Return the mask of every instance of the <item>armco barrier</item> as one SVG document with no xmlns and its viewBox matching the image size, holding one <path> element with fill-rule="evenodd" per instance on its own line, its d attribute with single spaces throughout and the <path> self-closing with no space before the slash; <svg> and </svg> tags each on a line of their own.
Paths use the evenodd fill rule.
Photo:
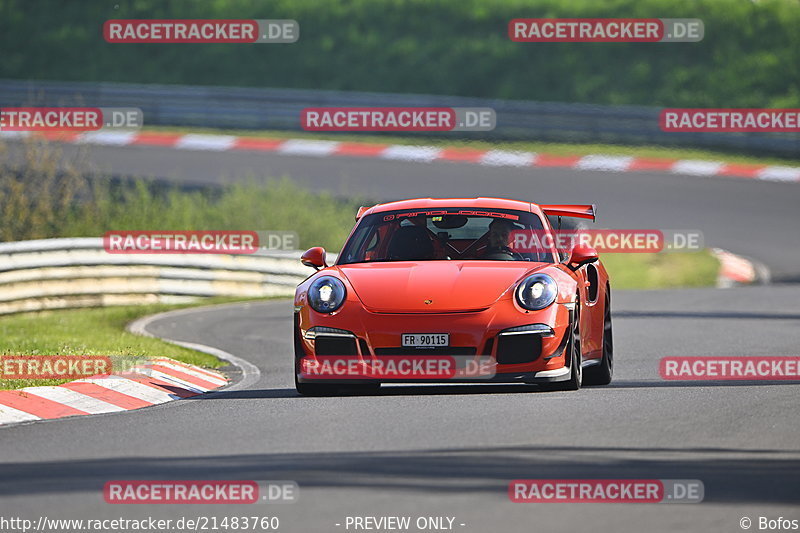
<svg viewBox="0 0 800 533">
<path fill-rule="evenodd" d="M 235 129 L 300 130 L 300 112 L 307 107 L 385 106 L 492 107 L 497 113 L 497 126 L 494 131 L 477 133 L 451 132 L 440 135 L 489 140 L 531 140 L 575 142 L 617 143 L 716 148 L 791 156 L 800 156 L 800 133 L 670 133 L 661 131 L 659 125 L 660 108 L 637 106 L 616 106 L 488 99 L 426 95 L 288 89 L 185 86 L 43 81 L 0 80 L 0 106 L 61 106 L 136 107 L 143 109 L 145 125 L 202 127 Z"/>
<path fill-rule="evenodd" d="M 212 296 L 247 297 L 289 296 L 293 294 L 295 286 L 314 271 L 302 265 L 299 251 L 261 251 L 246 255 L 208 254 L 109 254 L 104 251 L 102 238 L 66 238 L 0 243 L 0 314 L 63 308 L 189 301 Z"/>
</svg>

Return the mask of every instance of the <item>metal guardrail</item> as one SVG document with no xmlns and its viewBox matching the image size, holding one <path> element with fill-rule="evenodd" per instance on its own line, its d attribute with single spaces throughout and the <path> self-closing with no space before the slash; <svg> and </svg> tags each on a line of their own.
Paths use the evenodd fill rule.
<svg viewBox="0 0 800 533">
<path fill-rule="evenodd" d="M 442 135 L 491 140 L 540 140 L 545 141 L 643 144 L 715 148 L 791 156 L 800 156 L 800 133 L 669 133 L 661 131 L 658 124 L 659 108 L 636 106 L 607 106 L 405 94 L 288 89 L 198 86 L 144 85 L 138 84 L 0 80 L 0 106 L 56 106 L 85 105 L 109 107 L 137 107 L 143 109 L 145 125 L 249 129 L 300 130 L 300 113 L 303 108 L 319 106 L 393 106 L 491 107 L 497 112 L 497 128 L 491 132 L 452 132 Z"/>
<path fill-rule="evenodd" d="M 292 296 L 297 285 L 314 271 L 300 264 L 300 251 L 261 251 L 248 255 L 206 254 L 108 254 L 103 248 L 103 238 L 69 238 L 0 243 L 0 315 L 19 312 L 52 309 L 192 301 L 200 298 L 216 296 L 247 297 Z"/>
</svg>

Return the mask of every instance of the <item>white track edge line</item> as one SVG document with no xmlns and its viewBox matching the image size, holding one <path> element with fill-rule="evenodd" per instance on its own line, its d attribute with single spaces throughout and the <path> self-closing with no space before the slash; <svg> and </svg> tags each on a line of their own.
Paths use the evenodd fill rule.
<svg viewBox="0 0 800 533">
<path fill-rule="evenodd" d="M 241 379 L 229 386 L 213 390 L 206 394 L 213 394 L 218 390 L 242 390 L 254 384 L 260 379 L 261 373 L 257 366 L 246 360 L 223 350 L 210 346 L 197 343 L 186 342 L 157 336 L 147 331 L 147 327 L 156 320 L 222 308 L 229 306 L 240 306 L 242 302 L 213 306 L 207 306 L 163 312 L 138 319 L 130 323 L 126 328 L 129 332 L 140 335 L 159 339 L 169 343 L 212 355 L 226 361 L 239 368 L 242 373 Z"/>
</svg>

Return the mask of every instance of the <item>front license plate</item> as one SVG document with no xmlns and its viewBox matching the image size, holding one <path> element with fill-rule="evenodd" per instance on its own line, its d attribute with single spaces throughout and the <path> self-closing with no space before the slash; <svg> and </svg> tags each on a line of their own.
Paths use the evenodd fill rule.
<svg viewBox="0 0 800 533">
<path fill-rule="evenodd" d="M 421 348 L 449 346 L 449 334 L 445 333 L 438 333 L 434 334 L 402 334 L 402 347 L 417 347 Z"/>
</svg>

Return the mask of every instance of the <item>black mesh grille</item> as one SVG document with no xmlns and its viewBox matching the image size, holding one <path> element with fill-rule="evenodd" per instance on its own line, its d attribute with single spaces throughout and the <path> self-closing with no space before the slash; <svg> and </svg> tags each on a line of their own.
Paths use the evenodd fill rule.
<svg viewBox="0 0 800 533">
<path fill-rule="evenodd" d="M 515 364 L 532 362 L 539 358 L 541 354 L 541 336 L 537 334 L 519 334 L 517 335 L 504 335 L 498 336 L 497 347 L 497 354 L 496 358 L 498 364 Z"/>
<path fill-rule="evenodd" d="M 315 340 L 315 355 L 357 355 L 356 342 L 355 338 L 344 337 L 322 336 L 317 336 Z"/>
</svg>

